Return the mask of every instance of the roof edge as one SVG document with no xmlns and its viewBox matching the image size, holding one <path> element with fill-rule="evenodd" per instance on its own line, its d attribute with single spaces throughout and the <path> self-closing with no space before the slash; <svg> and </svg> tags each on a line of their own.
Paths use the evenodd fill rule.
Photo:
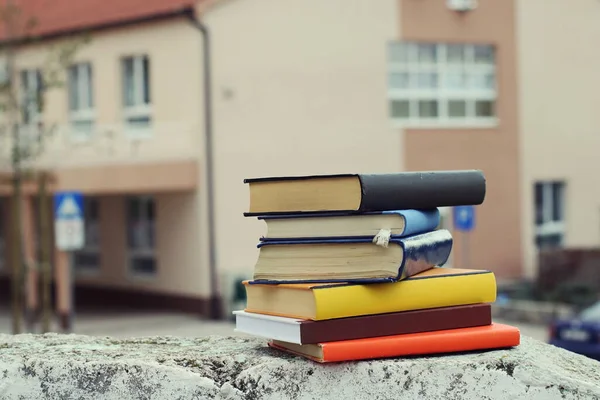
<svg viewBox="0 0 600 400">
<path fill-rule="evenodd" d="M 175 10 L 127 19 L 114 21 L 93 25 L 53 31 L 46 34 L 32 35 L 12 40 L 0 40 L 0 48 L 10 45 L 15 45 L 19 46 L 44 41 L 62 38 L 68 36 L 114 29 L 144 23 L 153 22 L 184 16 L 188 17 L 195 15 L 195 10 L 193 6 L 186 6 Z"/>
</svg>

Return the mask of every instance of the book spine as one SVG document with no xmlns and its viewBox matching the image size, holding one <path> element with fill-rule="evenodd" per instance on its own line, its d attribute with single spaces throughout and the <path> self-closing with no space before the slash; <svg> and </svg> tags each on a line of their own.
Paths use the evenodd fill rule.
<svg viewBox="0 0 600 400">
<path fill-rule="evenodd" d="M 404 255 L 401 267 L 400 265 L 398 280 L 401 280 L 417 274 L 435 266 L 440 266 L 446 263 L 449 257 L 453 244 L 453 240 L 451 234 L 448 230 L 439 230 L 431 232 L 400 239 L 404 250 Z"/>
<path fill-rule="evenodd" d="M 486 190 L 486 181 L 482 171 L 476 170 L 458 171 L 407 172 L 400 174 L 360 174 L 359 178 L 361 183 L 362 193 L 361 203 L 358 211 L 392 210 L 405 209 L 426 209 L 449 206 L 470 205 L 478 205 L 483 203 Z"/>
<path fill-rule="evenodd" d="M 439 210 L 436 208 L 431 210 L 414 210 L 388 211 L 384 211 L 383 214 L 396 214 L 401 215 L 404 219 L 405 226 L 402 234 L 398 235 L 399 237 L 403 237 L 415 235 L 426 232 L 432 231 L 440 224 L 440 215 Z"/>
</svg>

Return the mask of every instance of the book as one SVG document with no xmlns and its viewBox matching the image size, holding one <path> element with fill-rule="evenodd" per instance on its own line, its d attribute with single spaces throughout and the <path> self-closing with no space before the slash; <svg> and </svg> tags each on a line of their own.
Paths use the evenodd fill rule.
<svg viewBox="0 0 600 400">
<path fill-rule="evenodd" d="M 435 267 L 399 282 L 368 284 L 332 283 L 318 284 L 262 284 L 251 281 L 244 281 L 247 300 L 245 311 L 300 319 L 321 320 L 424 309 L 482 303 L 493 303 L 496 298 L 496 280 L 492 271 Z"/>
<path fill-rule="evenodd" d="M 448 230 L 439 230 L 402 238 L 387 238 L 383 245 L 374 244 L 372 238 L 344 239 L 320 239 L 260 242 L 258 246 L 260 250 L 254 269 L 253 281 L 269 284 L 304 282 L 359 282 L 368 283 L 398 281 L 436 266 L 443 265 L 449 257 L 452 247 L 452 236 Z"/>
<path fill-rule="evenodd" d="M 362 214 L 312 214 L 308 213 L 258 217 L 259 221 L 263 219 L 267 226 L 267 234 L 262 237 L 261 241 L 269 241 L 293 239 L 330 238 L 355 238 L 374 237 L 383 229 L 389 231 L 392 238 L 410 236 L 435 230 L 440 222 L 440 214 L 438 208 L 427 210 L 400 210 L 369 212 Z"/>
<path fill-rule="evenodd" d="M 318 343 L 403 334 L 488 325 L 492 324 L 491 307 L 488 303 L 470 305 L 391 313 L 318 321 L 306 320 L 251 313 L 244 311 L 234 311 L 236 322 L 236 331 L 281 341 L 299 344 L 314 344 Z"/>
<path fill-rule="evenodd" d="M 323 363 L 409 356 L 416 356 L 432 354 L 439 354 L 515 347 L 520 344 L 520 332 L 518 328 L 508 325 L 494 323 L 492 325 L 436 331 L 370 338 L 302 345 L 275 340 L 269 341 L 268 346 Z"/>
<path fill-rule="evenodd" d="M 444 206 L 475 205 L 483 203 L 486 190 L 486 180 L 481 170 L 456 170 L 454 171 L 438 171 L 406 172 L 383 174 L 349 174 L 248 178 L 243 181 L 249 185 L 250 199 L 249 211 L 244 213 L 245 216 L 272 215 L 311 212 L 360 212 L 411 209 L 430 209 Z"/>
</svg>

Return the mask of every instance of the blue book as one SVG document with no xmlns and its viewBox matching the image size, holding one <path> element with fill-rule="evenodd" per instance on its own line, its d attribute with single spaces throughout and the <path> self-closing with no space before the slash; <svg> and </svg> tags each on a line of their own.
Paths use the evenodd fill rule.
<svg viewBox="0 0 600 400">
<path fill-rule="evenodd" d="M 453 244 L 451 233 L 443 229 L 401 238 L 393 238 L 388 236 L 369 238 L 319 239 L 259 242 L 258 246 L 260 250 L 258 259 L 254 269 L 253 284 L 311 283 L 334 282 L 370 283 L 394 282 L 402 280 L 434 267 L 443 265 L 448 260 Z"/>
<path fill-rule="evenodd" d="M 308 240 L 324 238 L 342 238 L 346 239 L 355 238 L 371 238 L 378 234 L 382 229 L 389 230 L 392 238 L 401 238 L 431 231 L 437 228 L 440 222 L 440 214 L 438 208 L 424 210 L 414 210 L 416 209 L 372 212 L 359 214 L 337 213 L 280 215 L 274 216 L 262 216 L 258 218 L 267 223 L 267 234 L 259 240 L 264 241 L 301 240 Z"/>
</svg>

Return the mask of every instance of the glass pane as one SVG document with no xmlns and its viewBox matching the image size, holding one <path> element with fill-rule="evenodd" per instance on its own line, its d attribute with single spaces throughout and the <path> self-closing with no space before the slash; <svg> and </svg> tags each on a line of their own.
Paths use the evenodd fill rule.
<svg viewBox="0 0 600 400">
<path fill-rule="evenodd" d="M 433 63 L 437 62 L 437 45 L 433 44 L 418 44 L 418 57 L 419 63 Z"/>
<path fill-rule="evenodd" d="M 143 94 L 144 104 L 150 104 L 151 100 L 150 83 L 150 78 L 149 61 L 148 57 L 143 57 Z"/>
<path fill-rule="evenodd" d="M 475 102 L 475 116 L 478 117 L 493 117 L 494 115 L 494 103 L 493 101 L 485 100 L 479 100 Z"/>
<path fill-rule="evenodd" d="M 536 244 L 539 250 L 545 249 L 561 248 L 563 240 L 563 235 L 559 233 L 555 234 L 541 235 L 536 235 Z"/>
<path fill-rule="evenodd" d="M 450 118 L 465 117 L 466 117 L 466 101 L 462 100 L 450 100 L 448 103 L 448 113 Z"/>
<path fill-rule="evenodd" d="M 434 100 L 426 100 L 422 101 L 419 101 L 418 104 L 419 116 L 422 117 L 428 118 L 437 117 L 438 115 L 438 102 Z"/>
<path fill-rule="evenodd" d="M 447 59 L 449 63 L 454 64 L 460 64 L 464 63 L 465 57 L 464 53 L 466 48 L 462 45 L 453 44 L 449 44 L 448 46 L 447 44 Z"/>
<path fill-rule="evenodd" d="M 139 117 L 133 117 L 127 118 L 126 122 L 127 122 L 129 128 L 135 129 L 138 128 L 144 129 L 149 127 L 151 122 L 151 120 L 150 116 L 141 116 Z"/>
<path fill-rule="evenodd" d="M 407 73 L 390 73 L 388 77 L 388 83 L 390 88 L 393 89 L 405 89 L 409 87 L 409 74 Z"/>
<path fill-rule="evenodd" d="M 563 221 L 563 211 L 564 207 L 563 200 L 563 183 L 559 182 L 554 182 L 552 185 L 552 197 L 553 204 L 552 217 L 553 221 Z"/>
<path fill-rule="evenodd" d="M 409 49 L 409 45 L 406 43 L 395 42 L 388 45 L 388 58 L 390 62 L 397 63 L 405 63 L 409 61 L 409 57 L 408 53 Z"/>
<path fill-rule="evenodd" d="M 543 211 L 544 207 L 543 190 L 543 183 L 536 183 L 534 189 L 534 198 L 535 204 L 534 202 L 535 210 L 535 225 L 541 225 L 544 221 Z"/>
<path fill-rule="evenodd" d="M 146 218 L 151 221 L 155 221 L 155 202 L 153 198 L 149 198 L 146 202 Z"/>
<path fill-rule="evenodd" d="M 474 48 L 474 60 L 476 64 L 494 64 L 494 50 L 492 46 L 484 45 L 475 45 Z"/>
<path fill-rule="evenodd" d="M 87 71 L 87 80 L 84 84 L 87 86 L 87 95 L 88 93 L 87 104 L 88 108 L 92 109 L 94 105 L 93 96 L 93 80 L 92 69 L 91 64 L 86 64 L 85 67 Z"/>
<path fill-rule="evenodd" d="M 77 121 L 72 121 L 71 124 L 75 133 L 80 134 L 91 135 L 93 131 L 94 126 L 94 122 L 91 120 L 81 120 Z"/>
<path fill-rule="evenodd" d="M 136 249 L 147 249 L 152 247 L 150 239 L 149 224 L 146 220 L 139 219 L 131 223 L 129 239 L 129 243 L 131 248 Z"/>
<path fill-rule="evenodd" d="M 35 75 L 36 82 L 36 86 L 35 88 L 37 92 L 39 92 L 43 91 L 44 87 L 44 85 L 42 73 L 40 70 L 36 70 Z"/>
<path fill-rule="evenodd" d="M 419 73 L 417 79 L 417 84 L 418 88 L 428 89 L 435 88 L 438 86 L 438 74 L 436 73 Z"/>
<path fill-rule="evenodd" d="M 135 256 L 131 258 L 131 264 L 130 264 L 132 272 L 141 274 L 150 275 L 156 274 L 157 270 L 156 261 L 154 257 L 150 256 Z"/>
<path fill-rule="evenodd" d="M 24 92 L 27 93 L 29 90 L 28 79 L 28 72 L 27 70 L 23 70 L 21 71 L 20 72 L 20 82 Z"/>
<path fill-rule="evenodd" d="M 588 308 L 584 309 L 580 314 L 579 318 L 583 320 L 590 321 L 600 321 L 600 301 L 593 305 Z"/>
<path fill-rule="evenodd" d="M 476 74 L 471 74 L 471 87 L 477 89 L 484 89 L 486 90 L 495 88 L 495 77 L 493 73 L 480 73 Z"/>
<path fill-rule="evenodd" d="M 69 104 L 70 110 L 74 111 L 79 109 L 78 104 L 79 106 L 78 85 L 78 71 L 75 66 L 71 66 L 68 70 L 68 76 L 69 98 Z"/>
<path fill-rule="evenodd" d="M 99 234 L 100 229 L 98 223 L 94 221 L 86 221 L 85 240 L 87 246 L 99 247 L 100 243 Z"/>
<path fill-rule="evenodd" d="M 467 78 L 465 72 L 449 72 L 446 77 L 446 85 L 448 89 L 465 89 L 467 86 Z"/>
<path fill-rule="evenodd" d="M 140 207 L 140 202 L 138 198 L 133 198 L 128 200 L 128 220 L 133 222 L 139 220 L 141 216 Z"/>
<path fill-rule="evenodd" d="M 410 104 L 408 100 L 390 100 L 390 113 L 392 118 L 400 118 L 405 119 L 410 117 Z"/>
<path fill-rule="evenodd" d="M 73 253 L 73 261 L 76 268 L 87 267 L 100 268 L 100 256 L 97 252 L 81 251 L 77 251 Z"/>
<path fill-rule="evenodd" d="M 88 198 L 86 202 L 85 203 L 85 210 L 86 218 L 90 218 L 88 219 L 92 221 L 97 221 L 98 219 L 98 215 L 99 203 L 97 199 L 92 198 Z"/>
<path fill-rule="evenodd" d="M 135 105 L 135 96 L 134 75 L 134 71 L 133 58 L 128 58 L 123 61 L 123 82 L 124 98 L 124 102 L 125 106 L 131 106 Z"/>
</svg>

